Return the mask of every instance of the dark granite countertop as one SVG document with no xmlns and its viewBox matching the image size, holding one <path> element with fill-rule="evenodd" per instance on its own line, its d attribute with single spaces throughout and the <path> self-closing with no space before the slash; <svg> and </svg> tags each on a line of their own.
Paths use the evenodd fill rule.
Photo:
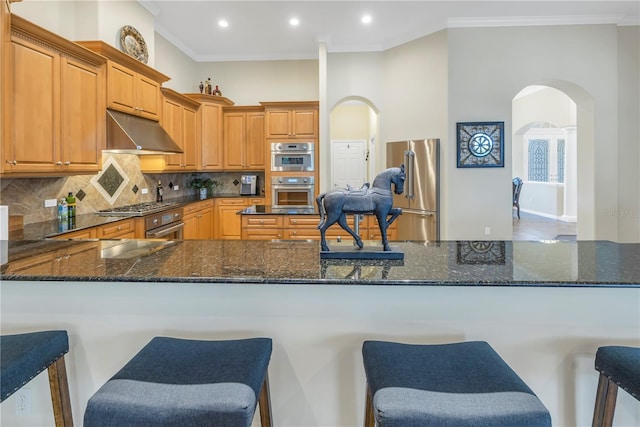
<svg viewBox="0 0 640 427">
<path fill-rule="evenodd" d="M 36 223 L 26 224 L 20 233 L 12 233 L 11 239 L 14 240 L 14 235 L 16 240 L 38 240 L 60 236 L 67 232 L 73 232 L 129 218 L 125 216 L 100 216 L 95 213 L 76 215 L 76 221 L 71 227 L 67 221 L 62 222 L 55 219 Z M 202 200 L 195 196 L 187 196 L 178 198 L 166 199 L 167 202 L 174 202 L 173 206 L 167 208 L 167 209 L 185 205 Z M 241 196 L 237 193 L 218 193 L 207 197 L 210 199 L 234 197 L 251 198 L 256 198 L 262 196 Z"/>
<path fill-rule="evenodd" d="M 187 283 L 223 283 L 364 285 L 467 286 L 612 287 L 640 287 L 640 244 L 620 244 L 607 241 L 506 241 L 391 242 L 393 247 L 404 253 L 404 260 L 365 260 L 321 259 L 318 241 L 292 241 L 192 240 L 178 241 L 144 240 L 45 240 L 41 241 L 8 241 L 8 262 L 1 267 L 2 280 L 35 281 L 49 280 L 64 281 L 166 282 Z M 332 250 L 351 250 L 351 241 L 332 245 Z M 380 242 L 366 241 L 365 248 L 374 249 Z"/>
<path fill-rule="evenodd" d="M 282 207 L 278 208 L 270 206 L 260 205 L 254 205 L 246 208 L 238 212 L 239 215 L 313 215 L 317 216 L 319 215 L 318 211 L 314 208 L 286 207 Z"/>
</svg>

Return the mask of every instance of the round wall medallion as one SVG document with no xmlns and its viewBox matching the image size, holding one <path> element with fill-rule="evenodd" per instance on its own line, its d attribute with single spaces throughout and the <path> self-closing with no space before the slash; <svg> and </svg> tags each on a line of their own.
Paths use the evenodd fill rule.
<svg viewBox="0 0 640 427">
<path fill-rule="evenodd" d="M 483 157 L 489 154 L 493 148 L 493 142 L 492 138 L 488 135 L 484 133 L 478 133 L 473 135 L 469 141 L 469 151 L 477 157 Z"/>
<path fill-rule="evenodd" d="M 120 31 L 120 40 L 121 50 L 127 54 L 146 64 L 148 61 L 148 53 L 146 44 L 141 34 L 133 27 L 126 25 Z"/>
</svg>

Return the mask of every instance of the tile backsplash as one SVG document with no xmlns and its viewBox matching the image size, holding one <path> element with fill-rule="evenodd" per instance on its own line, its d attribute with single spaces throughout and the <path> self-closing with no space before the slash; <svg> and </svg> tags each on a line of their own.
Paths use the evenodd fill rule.
<svg viewBox="0 0 640 427">
<path fill-rule="evenodd" d="M 3 178 L 0 182 L 0 205 L 9 205 L 9 215 L 22 215 L 26 224 L 54 219 L 57 214 L 56 208 L 44 208 L 44 199 L 59 199 L 71 192 L 77 195 L 84 193 L 82 200 L 78 196 L 77 214 L 85 214 L 108 208 L 128 205 L 137 203 L 155 201 L 157 182 L 162 182 L 166 200 L 195 194 L 196 190 L 187 188 L 185 184 L 193 178 L 193 173 L 143 174 L 140 169 L 139 157 L 134 155 L 103 153 L 103 170 L 95 175 L 80 175 L 64 177 L 40 178 Z M 215 193 L 225 194 L 239 194 L 240 187 L 238 183 L 242 172 L 234 173 L 198 173 L 198 177 L 214 179 L 222 184 L 215 189 Z M 148 194 L 141 194 L 144 188 L 148 189 Z M 261 179 L 260 186 L 265 184 Z"/>
</svg>

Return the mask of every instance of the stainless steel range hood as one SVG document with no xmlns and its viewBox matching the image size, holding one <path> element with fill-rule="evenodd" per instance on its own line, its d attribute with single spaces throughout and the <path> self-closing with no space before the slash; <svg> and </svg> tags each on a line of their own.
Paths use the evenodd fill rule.
<svg viewBox="0 0 640 427">
<path fill-rule="evenodd" d="M 155 121 L 108 109 L 107 110 L 107 152 L 133 154 L 137 155 L 168 154 L 182 153 L 183 151 L 162 127 Z"/>
</svg>

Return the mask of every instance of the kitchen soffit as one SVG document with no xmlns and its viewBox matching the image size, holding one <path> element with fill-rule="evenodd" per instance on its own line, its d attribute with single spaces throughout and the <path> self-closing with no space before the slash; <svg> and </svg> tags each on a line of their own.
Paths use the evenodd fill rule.
<svg viewBox="0 0 640 427">
<path fill-rule="evenodd" d="M 446 28 L 487 26 L 595 24 L 640 25 L 640 4 L 637 0 L 613 1 L 338 1 L 200 1 L 138 0 L 154 17 L 156 31 L 196 61 L 265 60 L 290 59 L 316 59 L 318 55 L 318 42 L 326 42 L 328 52 L 373 52 L 382 51 Z M 362 24 L 361 19 L 365 13 L 373 18 L 369 24 Z M 289 26 L 289 20 L 294 17 L 300 21 L 298 26 Z M 230 24 L 225 28 L 219 27 L 217 23 L 222 18 Z"/>
</svg>

